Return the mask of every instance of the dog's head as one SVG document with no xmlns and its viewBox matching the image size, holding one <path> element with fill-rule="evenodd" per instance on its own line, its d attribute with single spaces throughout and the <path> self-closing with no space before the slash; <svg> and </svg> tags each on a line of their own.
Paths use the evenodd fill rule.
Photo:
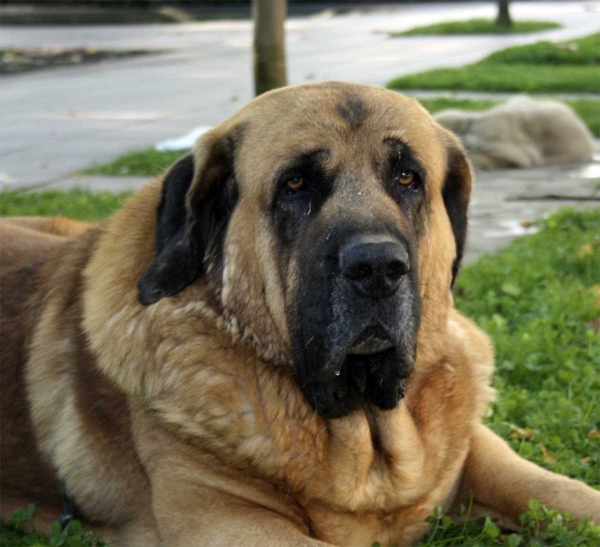
<svg viewBox="0 0 600 547">
<path fill-rule="evenodd" d="M 193 154 L 178 161 L 165 176 L 156 229 L 156 257 L 139 282 L 139 301 L 146 305 L 176 294 L 201 278 L 209 285 L 231 327 L 252 340 L 261 357 L 276 364 L 292 363 L 302 390 L 320 415 L 327 418 L 340 417 L 367 403 L 386 410 L 398 405 L 415 362 L 418 341 L 426 349 L 443 335 L 446 316 L 465 241 L 467 208 L 471 187 L 471 170 L 456 138 L 436 124 L 417 101 L 375 87 L 338 83 L 324 83 L 282 89 L 261 96 L 228 120 L 201 137 Z"/>
</svg>

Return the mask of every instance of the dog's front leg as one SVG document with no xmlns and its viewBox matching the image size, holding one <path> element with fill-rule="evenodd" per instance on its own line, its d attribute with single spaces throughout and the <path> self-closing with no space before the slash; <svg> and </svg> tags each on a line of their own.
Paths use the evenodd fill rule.
<svg viewBox="0 0 600 547">
<path fill-rule="evenodd" d="M 279 500 L 267 500 L 267 507 L 246 498 L 253 497 L 256 491 L 252 481 L 243 480 L 233 487 L 228 478 L 218 477 L 211 472 L 201 479 L 195 474 L 203 474 L 200 469 L 170 469 L 156 470 L 152 475 L 153 508 L 163 545 L 167 547 L 211 546 L 278 547 L 296 546 L 303 547 L 326 547 L 330 545 L 311 538 L 307 526 L 300 520 L 278 512 Z M 289 499 L 289 506 L 294 503 Z"/>
<path fill-rule="evenodd" d="M 139 407 L 134 415 L 134 434 L 139 457 L 146 470 L 151 486 L 151 506 L 164 547 L 218 546 L 271 547 L 327 547 L 328 544 L 312 539 L 304 511 L 293 498 L 267 481 L 255 477 L 246 469 L 240 470 L 204 450 L 198 439 L 180 437 Z"/>
<path fill-rule="evenodd" d="M 475 513 L 485 513 L 499 517 L 503 526 L 514 527 L 518 525 L 520 515 L 527 510 L 529 500 L 536 499 L 545 506 L 567 512 L 576 517 L 587 515 L 600 524 L 600 493 L 581 482 L 548 471 L 518 456 L 505 441 L 485 426 L 479 425 L 475 428 L 469 454 L 464 468 L 458 502 L 467 505 L 472 497 Z"/>
</svg>

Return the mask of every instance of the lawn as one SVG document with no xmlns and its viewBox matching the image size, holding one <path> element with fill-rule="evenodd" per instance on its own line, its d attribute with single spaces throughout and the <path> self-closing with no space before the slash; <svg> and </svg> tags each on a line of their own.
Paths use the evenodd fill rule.
<svg viewBox="0 0 600 547">
<path fill-rule="evenodd" d="M 0 193 L 0 216 L 36 215 L 49 216 L 61 215 L 77 219 L 89 221 L 95 221 L 103 219 L 120 207 L 125 198 L 131 195 L 127 193 L 115 194 L 106 193 L 92 194 L 83 190 L 73 190 L 68 192 L 54 191 L 47 191 L 40 194 L 36 193 L 6 192 Z"/>
<path fill-rule="evenodd" d="M 476 263 L 463 269 L 456 290 L 456 306 L 478 323 L 494 340 L 497 353 L 497 373 L 494 383 L 499 395 L 487 420 L 489 425 L 509 442 L 518 453 L 546 468 L 584 481 L 596 487 L 600 486 L 600 418 L 598 361 L 600 357 L 598 333 L 590 323 L 600 315 L 600 209 L 584 212 L 565 210 L 541 222 L 539 233 L 517 240 L 497 255 L 483 257 Z M 501 534 L 493 522 L 471 522 L 466 525 L 452 524 L 439 513 L 431 517 L 435 531 L 421 546 L 454 545 L 530 545 L 529 536 L 537 532 L 537 521 L 549 518 L 553 523 L 545 533 L 548 545 L 590 545 L 600 543 L 600 528 L 587 527 L 581 534 L 564 526 L 564 519 L 556 513 L 547 513 L 533 502 L 520 534 Z M 125 195 L 91 194 L 80 190 L 65 193 L 53 192 L 30 194 L 4 193 L 0 195 L 0 215 L 35 214 L 64 214 L 83 220 L 97 220 L 119 207 Z M 15 533 L 9 526 L 3 526 L 3 534 Z M 26 510 L 19 518 L 26 518 Z"/>
<path fill-rule="evenodd" d="M 137 151 L 123 155 L 114 161 L 107 164 L 92 167 L 85 172 L 91 174 L 109 176 L 153 176 L 163 171 L 188 151 L 187 150 L 173 151 L 165 151 L 161 152 L 151 148 L 140 151 Z"/>
<path fill-rule="evenodd" d="M 516 92 L 539 93 L 567 92 L 598 93 L 600 89 L 600 33 L 580 39 L 558 43 L 544 42 L 509 48 L 492 54 L 478 62 L 461 68 L 443 68 L 399 77 L 388 82 L 387 87 L 394 89 L 424 89 L 467 90 L 491 92 Z"/>
<path fill-rule="evenodd" d="M 497 24 L 495 20 L 491 19 L 476 18 L 463 21 L 451 21 L 417 27 L 405 31 L 389 33 L 391 37 L 434 35 L 505 34 L 530 33 L 553 29 L 561 28 L 560 24 L 554 22 L 544 21 L 514 21 L 511 27 L 502 26 Z"/>
</svg>

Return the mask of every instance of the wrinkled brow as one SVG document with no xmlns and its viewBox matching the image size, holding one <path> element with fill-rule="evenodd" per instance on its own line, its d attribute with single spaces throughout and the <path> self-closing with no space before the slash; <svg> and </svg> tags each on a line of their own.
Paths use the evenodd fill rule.
<svg viewBox="0 0 600 547">
<path fill-rule="evenodd" d="M 329 149 L 320 148 L 297 155 L 283 165 L 278 171 L 278 179 L 283 175 L 288 174 L 294 171 L 303 172 L 311 172 L 317 170 L 325 170 L 331 155 Z"/>
</svg>

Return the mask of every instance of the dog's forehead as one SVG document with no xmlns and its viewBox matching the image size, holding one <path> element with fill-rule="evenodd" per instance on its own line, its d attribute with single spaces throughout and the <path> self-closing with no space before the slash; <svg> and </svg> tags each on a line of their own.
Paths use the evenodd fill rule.
<svg viewBox="0 0 600 547">
<path fill-rule="evenodd" d="M 440 154 L 444 154 L 439 129 L 427 111 L 415 100 L 385 89 L 365 85 L 336 83 L 312 84 L 286 88 L 269 93 L 254 100 L 238 113 L 236 122 L 244 127 L 239 158 L 243 161 L 245 157 L 254 164 L 256 155 L 259 151 L 264 165 L 279 163 L 295 155 L 318 149 L 337 151 L 366 148 L 377 149 L 388 139 L 395 138 L 409 146 L 415 155 L 425 164 L 439 164 Z"/>
</svg>

